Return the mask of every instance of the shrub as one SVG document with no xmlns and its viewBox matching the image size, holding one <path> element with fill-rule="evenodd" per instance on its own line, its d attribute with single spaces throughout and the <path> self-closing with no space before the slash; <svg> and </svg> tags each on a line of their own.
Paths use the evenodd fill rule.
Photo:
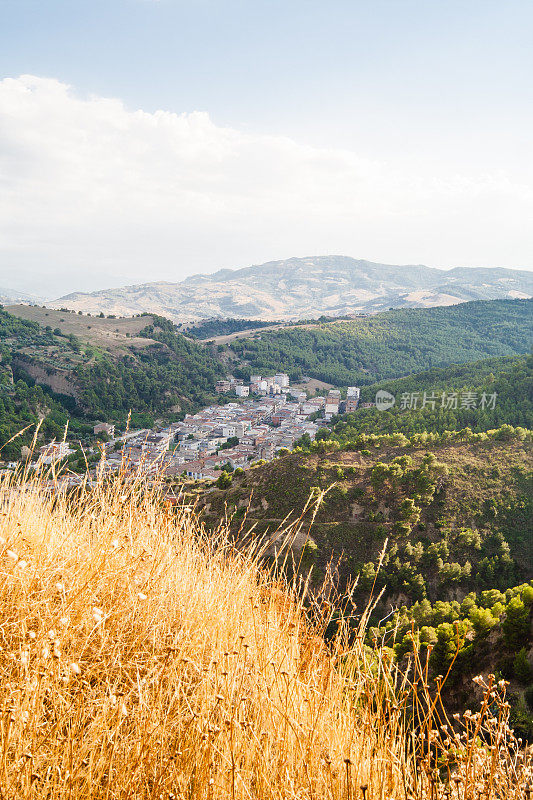
<svg viewBox="0 0 533 800">
<path fill-rule="evenodd" d="M 524 604 L 521 598 L 517 596 L 511 599 L 505 608 L 505 619 L 502 624 L 504 640 L 508 647 L 518 649 L 527 638 L 529 631 L 529 607 Z"/>
<path fill-rule="evenodd" d="M 232 484 L 232 476 L 228 472 L 223 469 L 219 477 L 217 478 L 216 483 L 217 487 L 221 489 L 228 489 Z"/>
<path fill-rule="evenodd" d="M 533 676 L 533 670 L 528 660 L 526 647 L 522 647 L 517 653 L 513 663 L 513 672 L 516 679 L 523 684 L 529 684 Z"/>
</svg>

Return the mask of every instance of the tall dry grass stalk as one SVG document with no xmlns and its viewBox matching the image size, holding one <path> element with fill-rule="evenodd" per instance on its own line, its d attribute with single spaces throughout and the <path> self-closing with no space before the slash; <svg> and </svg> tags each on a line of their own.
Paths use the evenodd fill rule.
<svg viewBox="0 0 533 800">
<path fill-rule="evenodd" d="M 424 799 L 516 798 L 524 796 L 527 777 L 524 757 L 506 727 L 506 709 L 498 687 L 488 686 L 484 713 L 464 719 L 456 733 L 427 685 L 426 665 L 415 663 L 409 677 L 401 678 L 387 656 L 366 649 L 359 634 L 347 650 L 342 621 L 334 643 L 326 647 L 320 626 L 330 622 L 327 611 L 318 608 L 312 623 L 296 593 L 262 568 L 256 555 L 234 549 L 224 526 L 208 536 L 189 507 L 165 508 L 157 489 L 123 476 L 70 498 L 48 496 L 35 479 L 1 486 L 0 547 L 0 679 L 1 711 L 0 800 L 15 798 L 303 798 Z"/>
</svg>

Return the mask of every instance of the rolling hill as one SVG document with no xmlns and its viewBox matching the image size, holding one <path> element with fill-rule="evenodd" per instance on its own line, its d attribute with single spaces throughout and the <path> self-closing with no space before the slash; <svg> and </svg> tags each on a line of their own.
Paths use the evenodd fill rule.
<svg viewBox="0 0 533 800">
<path fill-rule="evenodd" d="M 318 442 L 307 452 L 294 452 L 235 476 L 229 489 L 206 492 L 200 499 L 206 521 L 216 520 L 226 507 L 235 513 L 238 527 L 246 516 L 245 529 L 274 533 L 287 516 L 299 515 L 310 495 L 327 490 L 315 517 L 309 509 L 304 527 L 313 542 L 314 583 L 318 585 L 326 574 L 333 556 L 338 581 L 345 586 L 362 571 L 358 596 L 365 599 L 371 591 L 381 552 L 386 541 L 388 552 L 377 583 L 386 588 L 380 611 L 400 603 L 410 604 L 428 597 L 431 601 L 456 599 L 457 593 L 495 587 L 504 590 L 520 581 L 533 579 L 533 548 L 531 479 L 533 464 L 530 431 L 507 427 L 490 434 L 459 433 L 438 437 L 364 436 L 342 445 L 332 441 Z M 458 534 L 465 528 L 473 532 L 471 540 Z M 292 546 L 298 553 L 306 538 Z M 443 571 L 444 563 L 454 565 Z M 372 580 L 363 578 L 371 572 Z"/>
<path fill-rule="evenodd" d="M 4 305 L 22 303 L 40 303 L 44 302 L 43 299 L 29 293 L 21 292 L 1 286 L 0 289 L 0 304 Z"/>
<path fill-rule="evenodd" d="M 353 622 L 354 632 L 371 597 L 376 600 L 365 639 L 367 645 L 390 648 L 391 656 L 407 670 L 416 645 L 432 677 L 450 672 L 445 698 L 452 709 L 460 710 L 476 701 L 471 682 L 475 675 L 493 673 L 510 682 L 511 719 L 521 735 L 533 740 L 533 512 L 531 431 L 504 427 L 481 435 L 465 431 L 450 436 L 362 437 L 339 448 L 338 442 L 317 442 L 309 452 L 293 453 L 235 475 L 227 490 L 211 489 L 200 494 L 199 505 L 208 526 L 216 527 L 222 514 L 230 514 L 235 537 L 258 542 L 267 559 L 278 563 L 289 576 L 298 575 L 308 594 L 330 615 L 329 634 L 334 637 L 341 607 Z M 310 495 L 319 501 L 318 511 L 311 506 L 302 514 Z"/>
<path fill-rule="evenodd" d="M 156 282 L 88 293 L 76 292 L 60 298 L 49 305 L 94 313 L 102 311 L 107 314 L 128 315 L 145 312 L 156 313 L 178 322 L 216 317 L 273 320 L 293 320 L 350 314 L 373 313 L 393 307 L 408 308 L 455 304 L 476 299 L 525 298 L 533 296 L 533 272 L 495 268 L 459 268 L 446 271 L 421 265 L 391 266 L 343 256 L 316 256 L 305 258 L 293 258 L 235 270 L 224 269 L 209 275 L 196 275 L 178 283 Z"/>
<path fill-rule="evenodd" d="M 531 345 L 533 300 L 493 300 L 464 303 L 455 306 L 424 309 L 398 309 L 356 320 L 291 327 L 273 331 L 262 331 L 250 338 L 235 339 L 228 345 L 241 367 L 241 375 L 283 370 L 296 380 L 303 374 L 338 386 L 355 385 L 362 386 L 390 378 L 396 378 L 431 368 L 473 361 L 495 356 L 510 356 L 529 352 Z"/>
<path fill-rule="evenodd" d="M 152 424 L 155 418 L 171 419 L 182 410 L 195 408 L 213 397 L 215 380 L 223 375 L 222 365 L 205 346 L 179 334 L 170 321 L 150 315 L 123 319 L 104 319 L 28 306 L 11 307 L 12 314 L 0 309 L 0 449 L 4 458 L 16 457 L 32 435 L 32 431 L 8 444 L 9 440 L 22 429 L 44 419 L 41 429 L 41 437 L 60 437 L 69 417 L 71 428 L 84 437 L 97 419 L 124 421 L 132 410 L 132 422 L 141 427 Z"/>
</svg>

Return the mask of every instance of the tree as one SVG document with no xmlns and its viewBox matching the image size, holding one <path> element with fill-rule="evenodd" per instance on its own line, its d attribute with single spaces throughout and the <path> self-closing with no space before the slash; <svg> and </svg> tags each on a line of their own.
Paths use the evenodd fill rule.
<svg viewBox="0 0 533 800">
<path fill-rule="evenodd" d="M 526 641 L 529 633 L 530 620 L 529 619 L 530 613 L 529 607 L 525 605 L 520 596 L 513 597 L 505 608 L 505 618 L 502 624 L 503 635 L 505 643 L 511 648 L 517 650 L 524 641 Z"/>
<path fill-rule="evenodd" d="M 490 610 L 485 608 L 478 608 L 477 606 L 473 606 L 470 610 L 468 615 L 477 637 L 485 637 L 492 628 L 497 623 L 497 619 L 494 618 Z"/>
<path fill-rule="evenodd" d="M 533 676 L 533 670 L 528 660 L 526 647 L 522 647 L 518 652 L 513 663 L 513 670 L 515 678 L 522 684 L 529 684 Z"/>
<path fill-rule="evenodd" d="M 442 623 L 436 628 L 437 639 L 431 657 L 431 661 L 432 665 L 437 672 L 444 675 L 448 669 L 456 653 L 461 646 L 463 636 L 466 631 L 466 627 L 465 623 L 456 623 L 455 625 L 450 623 Z"/>
<path fill-rule="evenodd" d="M 232 476 L 226 471 L 222 469 L 221 473 L 216 482 L 217 487 L 224 490 L 229 488 L 232 484 Z"/>
<path fill-rule="evenodd" d="M 231 437 L 229 437 L 225 443 L 223 443 L 219 449 L 222 450 L 226 449 L 230 449 L 238 445 L 239 442 L 239 438 L 235 436 Z"/>
<path fill-rule="evenodd" d="M 311 445 L 311 438 L 309 434 L 305 433 L 298 439 L 294 443 L 294 447 L 299 447 L 305 450 L 309 449 Z"/>
</svg>

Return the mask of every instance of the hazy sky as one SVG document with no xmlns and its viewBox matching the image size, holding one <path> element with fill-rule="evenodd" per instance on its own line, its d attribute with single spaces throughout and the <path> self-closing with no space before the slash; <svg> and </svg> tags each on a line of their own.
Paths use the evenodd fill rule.
<svg viewBox="0 0 533 800">
<path fill-rule="evenodd" d="M 56 296 L 71 291 L 161 279 L 178 280 L 189 274 L 301 255 L 336 253 L 390 263 L 424 263 L 434 266 L 500 266 L 533 268 L 533 47 L 533 4 L 527 0 L 321 0 L 0 0 L 0 285 Z"/>
</svg>

